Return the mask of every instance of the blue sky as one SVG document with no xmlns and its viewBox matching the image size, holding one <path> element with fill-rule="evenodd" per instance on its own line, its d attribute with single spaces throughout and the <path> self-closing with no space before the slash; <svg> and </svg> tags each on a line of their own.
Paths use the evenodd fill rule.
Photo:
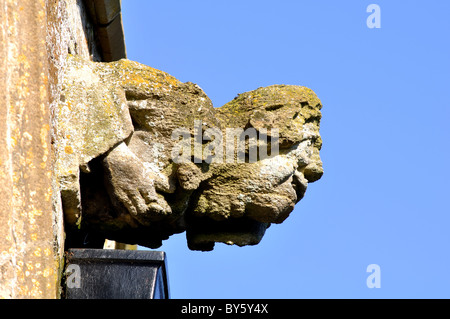
<svg viewBox="0 0 450 319">
<path fill-rule="evenodd" d="M 121 2 L 128 58 L 167 72 L 182 81 L 190 81 L 199 84 L 218 108 L 240 93 L 273 84 L 291 84 L 307 86 L 316 92 L 323 103 L 321 129 L 323 144 L 321 155 L 325 172 L 320 180 L 308 186 L 307 194 L 283 224 L 271 226 L 259 245 L 242 248 L 220 244 L 211 252 L 189 252 L 184 234 L 174 235 L 159 248 L 168 254 L 171 298 L 450 298 L 450 211 L 449 207 L 450 155 L 450 39 L 450 1 L 356 1 L 352 0 L 290 1 L 235 0 L 221 1 L 165 1 L 134 0 Z M 381 7 L 381 29 L 368 29 L 366 7 L 373 2 Z M 381 288 L 369 289 L 366 284 L 368 264 L 379 264 L 381 273 Z"/>
</svg>

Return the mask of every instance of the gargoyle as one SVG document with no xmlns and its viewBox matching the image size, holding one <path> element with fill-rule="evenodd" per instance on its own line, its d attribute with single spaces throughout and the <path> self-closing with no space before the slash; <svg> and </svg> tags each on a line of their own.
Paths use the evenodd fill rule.
<svg viewBox="0 0 450 319">
<path fill-rule="evenodd" d="M 199 86 L 189 82 L 183 83 L 166 73 L 126 59 L 110 63 L 96 63 L 69 56 L 60 102 L 54 115 L 55 141 L 57 152 L 56 169 L 62 200 L 69 245 L 81 245 L 79 241 L 87 234 L 102 241 L 106 238 L 123 242 L 157 248 L 172 234 L 186 231 L 189 248 L 195 250 L 212 250 L 215 242 L 241 245 L 253 245 L 259 243 L 269 224 L 283 222 L 304 194 L 308 183 L 319 179 L 323 172 L 319 152 L 322 143 L 319 132 L 321 102 L 309 88 L 290 85 L 275 85 L 240 94 L 232 101 L 219 108 L 214 108 L 211 101 Z"/>
</svg>

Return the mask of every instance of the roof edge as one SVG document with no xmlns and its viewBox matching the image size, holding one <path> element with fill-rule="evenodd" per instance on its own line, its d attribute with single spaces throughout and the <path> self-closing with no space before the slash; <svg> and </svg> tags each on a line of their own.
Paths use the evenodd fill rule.
<svg viewBox="0 0 450 319">
<path fill-rule="evenodd" d="M 121 8 L 121 0 L 83 0 L 85 6 L 93 22 L 96 39 L 102 57 L 102 61 L 106 62 L 110 62 L 126 58 L 126 50 L 123 26 Z"/>
</svg>

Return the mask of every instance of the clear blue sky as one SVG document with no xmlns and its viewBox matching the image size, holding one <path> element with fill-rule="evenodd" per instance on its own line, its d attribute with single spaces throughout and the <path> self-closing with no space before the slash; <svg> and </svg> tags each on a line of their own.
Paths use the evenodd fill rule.
<svg viewBox="0 0 450 319">
<path fill-rule="evenodd" d="M 211 252 L 193 252 L 188 250 L 184 234 L 172 236 L 160 249 L 168 254 L 170 288 L 172 298 L 450 298 L 450 211 L 449 207 L 450 157 L 450 1 L 422 1 L 286 0 L 170 1 L 129 0 L 121 2 L 128 58 L 167 72 L 181 80 L 194 82 L 201 86 L 216 106 L 221 106 L 240 93 L 273 84 L 291 84 L 307 86 L 316 92 L 323 103 L 321 129 L 323 144 L 321 154 L 325 172 L 321 180 L 309 185 L 305 198 L 299 202 L 290 217 L 282 225 L 272 225 L 259 245 L 242 248 L 220 244 Z M 366 287 L 366 266 L 375 263 L 381 267 L 381 289 Z M 366 7 L 373 2 L 381 7 L 381 29 L 368 29 Z"/>
</svg>

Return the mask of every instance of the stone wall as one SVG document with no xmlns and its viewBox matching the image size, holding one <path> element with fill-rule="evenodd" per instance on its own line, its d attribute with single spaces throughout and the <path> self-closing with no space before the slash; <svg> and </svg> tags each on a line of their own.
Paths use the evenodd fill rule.
<svg viewBox="0 0 450 319">
<path fill-rule="evenodd" d="M 0 233 L 0 298 L 49 298 L 56 297 L 58 288 L 58 273 L 61 242 L 59 236 L 57 223 L 52 212 L 52 152 L 50 136 L 51 126 L 49 107 L 49 78 L 46 45 L 46 1 L 15 0 L 17 1 L 1 1 L 0 10 L 0 64 L 2 71 L 0 75 Z"/>
<path fill-rule="evenodd" d="M 60 196 L 54 180 L 54 150 L 52 136 L 52 114 L 60 92 L 67 54 L 79 55 L 86 59 L 101 61 L 101 52 L 98 48 L 92 23 L 82 0 L 0 0 L 0 100 L 0 298 L 59 298 L 61 263 L 63 255 L 64 230 Z"/>
</svg>

